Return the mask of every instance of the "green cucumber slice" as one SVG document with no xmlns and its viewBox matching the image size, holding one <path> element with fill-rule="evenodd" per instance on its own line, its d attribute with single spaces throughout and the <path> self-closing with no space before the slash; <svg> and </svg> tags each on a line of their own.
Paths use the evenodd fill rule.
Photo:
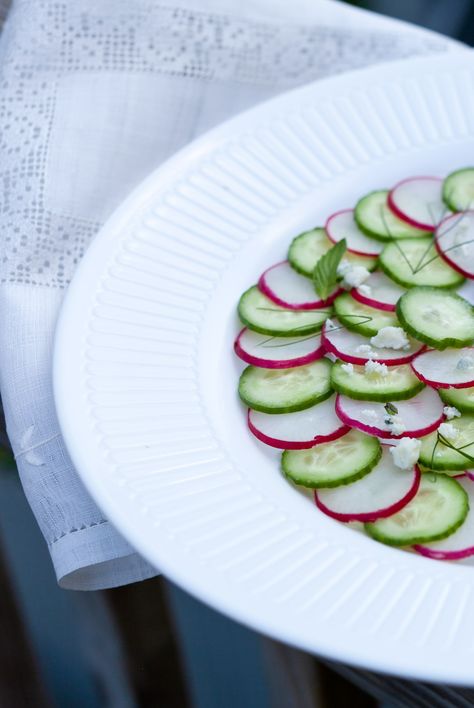
<svg viewBox="0 0 474 708">
<path fill-rule="evenodd" d="M 282 469 L 285 476 L 297 484 L 312 488 L 330 488 L 348 484 L 361 478 L 367 474 L 376 466 L 382 455 L 382 448 L 378 439 L 364 434 L 353 429 L 343 436 L 333 441 L 319 444 L 310 449 L 302 450 L 285 450 L 282 455 Z"/>
<path fill-rule="evenodd" d="M 392 213 L 387 204 L 388 190 L 380 190 L 370 193 L 359 200 L 355 208 L 354 217 L 360 229 L 367 235 L 375 239 L 382 241 L 389 241 L 393 239 L 403 239 L 418 238 L 426 235 L 426 230 L 422 230 L 414 227 L 397 217 Z"/>
<path fill-rule="evenodd" d="M 379 257 L 379 265 L 384 272 L 397 283 L 408 288 L 415 286 L 435 286 L 439 288 L 451 288 L 456 287 L 464 281 L 464 277 L 453 269 L 440 257 L 435 248 L 433 240 L 425 237 L 400 243 L 394 242 L 387 244 Z"/>
<path fill-rule="evenodd" d="M 437 349 L 443 350 L 449 347 L 460 348 L 473 343 L 474 339 L 474 309 L 469 302 L 455 293 L 425 286 L 412 288 L 405 293 L 399 300 L 396 307 L 396 312 L 402 326 L 411 336 Z"/>
<path fill-rule="evenodd" d="M 252 366 L 248 366 L 241 375 L 238 390 L 240 398 L 246 405 L 255 410 L 267 413 L 285 413 L 302 410 L 324 400 L 330 396 L 332 392 L 330 381 L 331 363 L 328 359 L 323 358 L 307 365 L 285 369 L 269 369 Z"/>
<path fill-rule="evenodd" d="M 469 503 L 467 494 L 460 484 L 455 480 L 443 474 L 428 473 L 421 476 L 420 486 L 416 495 L 403 509 L 389 517 L 370 523 L 365 524 L 366 531 L 372 538 L 386 544 L 394 546 L 405 546 L 443 539 L 452 534 L 464 522 L 469 510 Z"/>
<path fill-rule="evenodd" d="M 439 389 L 438 392 L 442 400 L 448 405 L 456 407 L 461 413 L 474 413 L 474 386 L 460 389 L 453 388 L 443 389 Z"/>
<path fill-rule="evenodd" d="M 436 431 L 422 438 L 419 460 L 421 464 L 431 469 L 443 471 L 446 470 L 455 470 L 462 471 L 473 466 L 474 460 L 474 415 L 464 415 L 449 421 L 458 432 L 458 437 L 450 443 L 457 449 L 453 449 L 438 441 L 438 435 Z M 462 448 L 462 454 L 457 450 Z"/>
<path fill-rule="evenodd" d="M 443 474 L 450 477 L 455 477 L 461 475 L 463 475 L 463 471 L 457 470 L 451 470 L 447 469 L 442 471 L 442 475 Z M 428 474 L 437 474 L 439 471 L 431 469 L 419 463 L 418 464 L 420 472 Z M 468 462 L 466 459 L 466 467 L 468 466 Z"/>
<path fill-rule="evenodd" d="M 241 320 L 249 329 L 264 334 L 287 337 L 301 336 L 319 331 L 332 308 L 326 308 L 322 310 L 293 310 L 281 307 L 261 293 L 257 286 L 253 286 L 241 296 L 238 306 L 238 313 Z"/>
<path fill-rule="evenodd" d="M 400 326 L 394 312 L 377 309 L 358 302 L 349 293 L 344 293 L 336 298 L 333 304 L 336 315 L 339 320 L 347 329 L 368 337 L 376 335 L 380 329 L 389 326 Z"/>
<path fill-rule="evenodd" d="M 314 269 L 319 259 L 325 253 L 334 245 L 328 238 L 324 228 L 318 227 L 310 231 L 305 232 L 293 239 L 288 252 L 288 260 L 293 268 L 298 272 L 308 277 L 312 277 Z M 377 259 L 369 256 L 363 256 L 351 253 L 346 251 L 343 258 L 356 265 L 364 266 L 368 271 L 373 271 L 377 264 Z"/>
<path fill-rule="evenodd" d="M 388 367 L 385 375 L 374 373 L 367 373 L 364 366 L 354 365 L 349 367 L 338 359 L 332 367 L 331 376 L 331 382 L 333 389 L 354 399 L 382 402 L 388 402 L 398 400 L 405 400 L 411 398 L 424 388 L 424 384 L 417 378 L 410 366 L 406 364 Z"/>
<path fill-rule="evenodd" d="M 471 167 L 458 170 L 452 173 L 445 178 L 442 191 L 442 197 L 448 208 L 456 212 L 474 208 L 474 168 Z"/>
</svg>

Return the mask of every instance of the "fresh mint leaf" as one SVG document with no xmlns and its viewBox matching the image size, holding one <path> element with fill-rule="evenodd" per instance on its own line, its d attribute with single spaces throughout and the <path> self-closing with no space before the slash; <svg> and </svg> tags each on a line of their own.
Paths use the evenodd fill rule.
<svg viewBox="0 0 474 708">
<path fill-rule="evenodd" d="M 347 248 L 346 240 L 343 239 L 337 243 L 318 260 L 313 272 L 313 281 L 316 292 L 321 299 L 325 301 L 336 285 L 337 281 L 337 269 Z"/>
</svg>

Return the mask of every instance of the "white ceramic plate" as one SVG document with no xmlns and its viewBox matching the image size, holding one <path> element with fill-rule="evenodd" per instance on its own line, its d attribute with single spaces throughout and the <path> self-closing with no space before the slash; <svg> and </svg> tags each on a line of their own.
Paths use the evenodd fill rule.
<svg viewBox="0 0 474 708">
<path fill-rule="evenodd" d="M 87 254 L 69 290 L 58 326 L 55 355 L 55 393 L 62 429 L 75 465 L 94 498 L 139 551 L 174 581 L 223 612 L 263 632 L 317 654 L 389 673 L 453 683 L 474 684 L 474 568 L 427 560 L 380 544 L 322 515 L 278 474 L 278 455 L 249 436 L 235 389 L 240 365 L 231 352 L 237 325 L 235 306 L 241 292 L 254 282 L 264 267 L 283 258 L 292 235 L 323 221 L 330 212 L 349 206 L 370 189 L 388 187 L 408 175 L 440 174 L 474 162 L 474 60 L 464 54 L 396 63 L 322 81 L 290 93 L 242 115 L 204 136 L 151 175 L 127 200 L 104 227 Z"/>
</svg>

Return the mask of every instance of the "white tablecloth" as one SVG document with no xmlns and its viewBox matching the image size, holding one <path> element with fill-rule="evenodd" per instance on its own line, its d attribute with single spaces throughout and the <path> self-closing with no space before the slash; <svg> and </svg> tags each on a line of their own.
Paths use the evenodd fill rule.
<svg viewBox="0 0 474 708">
<path fill-rule="evenodd" d="M 50 550 L 58 580 L 64 588 L 93 589 L 115 586 L 150 577 L 155 572 L 111 525 L 83 487 L 65 449 L 54 408 L 51 379 L 51 352 L 55 322 L 66 288 L 85 249 L 106 218 L 137 182 L 184 144 L 222 120 L 285 89 L 322 77 L 377 62 L 425 53 L 456 50 L 456 45 L 437 35 L 327 0 L 169 0 L 165 3 L 142 0 L 16 0 L 0 41 L 0 180 L 2 192 L 0 211 L 2 243 L 0 281 L 0 384 L 9 434 L 24 489 Z"/>
</svg>

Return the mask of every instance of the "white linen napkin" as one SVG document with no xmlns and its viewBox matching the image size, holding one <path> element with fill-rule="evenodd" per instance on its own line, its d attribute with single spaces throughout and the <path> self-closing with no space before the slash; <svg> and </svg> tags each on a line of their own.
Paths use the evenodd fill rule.
<svg viewBox="0 0 474 708">
<path fill-rule="evenodd" d="M 456 49 L 457 45 L 432 33 L 327 0 L 169 0 L 165 3 L 142 0 L 16 0 L 0 41 L 0 176 L 2 188 L 0 211 L 2 246 L 0 280 L 0 385 L 9 433 L 24 489 L 50 550 L 59 583 L 66 588 L 87 590 L 111 587 L 143 579 L 156 573 L 114 529 L 87 493 L 73 467 L 60 434 L 52 397 L 51 356 L 54 327 L 64 292 L 85 249 L 106 218 L 134 186 L 155 167 L 194 137 L 226 118 L 285 89 L 322 77 L 384 60 Z"/>
</svg>

